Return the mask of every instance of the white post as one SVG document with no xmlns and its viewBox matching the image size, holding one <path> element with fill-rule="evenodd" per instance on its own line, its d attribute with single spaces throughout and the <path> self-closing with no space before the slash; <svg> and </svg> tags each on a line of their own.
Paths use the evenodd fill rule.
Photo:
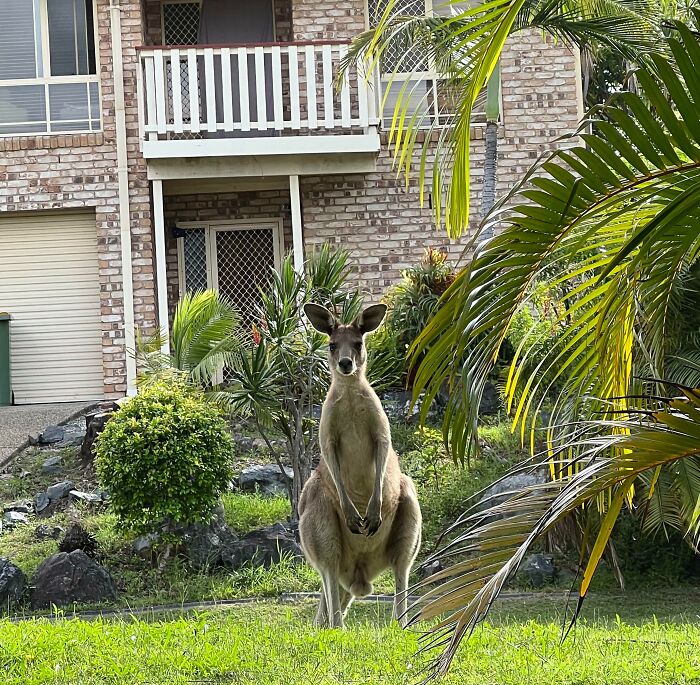
<svg viewBox="0 0 700 685">
<path fill-rule="evenodd" d="M 157 290 L 158 310 L 158 322 L 162 338 L 161 353 L 170 354 L 167 285 L 165 231 L 162 180 L 152 180 L 153 194 L 154 221 Z"/>
<path fill-rule="evenodd" d="M 299 179 L 298 175 L 290 175 L 289 179 L 290 185 L 290 199 L 291 207 L 292 227 L 294 266 L 298 273 L 303 274 L 304 268 L 304 257 L 301 208 L 299 183 Z"/>
</svg>

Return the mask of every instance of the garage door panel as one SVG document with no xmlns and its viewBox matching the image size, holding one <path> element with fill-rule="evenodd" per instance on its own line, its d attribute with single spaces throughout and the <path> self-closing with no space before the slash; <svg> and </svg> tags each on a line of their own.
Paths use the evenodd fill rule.
<svg viewBox="0 0 700 685">
<path fill-rule="evenodd" d="M 102 334 L 95 213 L 46 213 L 25 216 L 0 217 L 0 311 L 8 310 L 13 316 L 11 327 L 11 372 L 15 401 L 19 404 L 62 401 L 89 401 L 103 397 Z"/>
</svg>

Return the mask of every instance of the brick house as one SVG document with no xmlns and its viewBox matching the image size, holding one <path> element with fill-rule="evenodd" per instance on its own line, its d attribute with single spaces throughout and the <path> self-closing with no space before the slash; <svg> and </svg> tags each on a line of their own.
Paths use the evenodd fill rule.
<svg viewBox="0 0 700 685">
<path fill-rule="evenodd" d="M 11 366 L 15 403 L 116 398 L 135 389 L 134 331 L 166 327 L 177 297 L 186 289 L 215 286 L 244 306 L 254 300 L 257 285 L 288 250 L 300 266 L 309 247 L 329 241 L 351 249 L 359 287 L 376 297 L 431 245 L 461 252 L 433 224 L 431 208 L 419 204 L 417 186 L 396 178 L 377 102 L 385 81 L 352 73 L 339 94 L 334 88 L 334 74 L 350 39 L 365 28 L 381 0 L 261 0 L 253 3 L 213 0 L 0 0 L 0 310 L 13 314 Z M 544 42 L 541 35 L 520 35 L 509 43 L 502 59 L 502 109 L 498 191 L 508 189 L 546 145 L 575 126 L 581 113 L 579 57 L 564 46 Z M 474 194 L 479 197 L 483 153 L 482 128 L 473 129 Z M 438 77 L 427 68 L 420 83 L 435 103 L 440 101 Z M 416 0 L 412 4 L 430 10 L 431 0 Z"/>
</svg>

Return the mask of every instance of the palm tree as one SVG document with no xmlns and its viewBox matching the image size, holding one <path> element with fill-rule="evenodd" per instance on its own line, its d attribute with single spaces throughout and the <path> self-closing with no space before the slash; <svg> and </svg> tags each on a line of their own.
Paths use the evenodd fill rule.
<svg viewBox="0 0 700 685">
<path fill-rule="evenodd" d="M 697 547 L 700 528 L 700 367 L 697 363 L 697 331 L 678 324 L 700 310 L 698 291 L 689 288 L 700 267 L 700 80 L 695 66 L 700 63 L 700 36 L 678 21 L 663 46 L 649 55 L 650 65 L 636 71 L 640 94 L 624 92 L 589 116 L 577 134 L 585 144 L 551 154 L 536 163 L 519 186 L 492 209 L 473 242 L 474 256 L 445 294 L 442 307 L 413 346 L 413 355 L 422 360 L 416 376 L 415 393 L 426 392 L 425 408 L 447 380 L 451 388 L 443 432 L 456 456 L 477 448 L 476 429 L 479 400 L 502 343 L 518 311 L 529 304 L 534 285 L 543 280 L 558 291 L 560 300 L 556 320 L 562 327 L 541 358 L 534 358 L 532 340 L 524 338 L 507 373 L 506 397 L 515 425 L 534 445 L 544 403 L 550 403 L 543 456 L 520 466 L 527 470 L 548 463 L 555 477 L 550 482 L 518 491 L 507 502 L 480 513 L 466 513 L 454 526 L 455 537 L 437 555 L 456 562 L 426 580 L 417 619 L 441 617 L 431 643 L 445 648 L 435 664 L 435 673 L 446 669 L 461 639 L 483 618 L 532 543 L 578 508 L 601 506 L 601 527 L 590 549 L 579 592 L 581 602 L 624 502 L 643 497 L 655 524 L 662 520 L 687 531 L 689 542 Z M 673 495 L 670 508 L 657 495 L 665 492 Z M 695 24 L 700 27 L 700 11 L 695 11 Z M 481 240 L 488 230 L 495 236 Z"/>
<path fill-rule="evenodd" d="M 428 135 L 423 138 L 430 145 L 435 145 L 435 162 L 431 166 L 426 162 L 428 149 L 425 143 L 421 154 L 416 155 L 419 130 L 438 126 L 431 118 L 426 95 L 421 98 L 426 107 L 416 106 L 420 85 L 420 79 L 407 79 L 399 91 L 389 135 L 395 147 L 395 161 L 408 177 L 414 169 L 415 159 L 422 191 L 429 180 L 432 185 L 437 223 L 444 222 L 450 236 L 459 236 L 468 226 L 470 203 L 470 127 L 475 103 L 496 68 L 506 40 L 519 31 L 536 29 L 585 50 L 592 44 L 607 46 L 630 62 L 638 63 L 660 42 L 662 34 L 658 24 L 655 0 L 490 0 L 467 10 L 461 0 L 447 0 L 448 13 L 419 16 L 403 16 L 399 0 L 388 0 L 375 28 L 360 35 L 354 40 L 343 67 L 365 61 L 368 74 L 384 63 L 384 55 L 404 55 L 399 60 L 392 60 L 392 74 L 415 71 L 416 54 L 423 56 L 418 65 L 430 61 L 452 99 L 451 109 L 454 113 L 447 125 L 439 127 L 436 136 Z M 450 178 L 443 209 L 439 190 L 446 175 Z"/>
</svg>

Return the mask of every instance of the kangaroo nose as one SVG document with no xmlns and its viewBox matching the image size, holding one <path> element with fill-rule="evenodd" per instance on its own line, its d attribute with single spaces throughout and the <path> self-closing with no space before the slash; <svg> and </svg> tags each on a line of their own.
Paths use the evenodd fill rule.
<svg viewBox="0 0 700 685">
<path fill-rule="evenodd" d="M 339 368 L 343 373 L 348 374 L 352 372 L 353 364 L 352 359 L 347 357 L 339 359 L 338 364 Z"/>
</svg>

